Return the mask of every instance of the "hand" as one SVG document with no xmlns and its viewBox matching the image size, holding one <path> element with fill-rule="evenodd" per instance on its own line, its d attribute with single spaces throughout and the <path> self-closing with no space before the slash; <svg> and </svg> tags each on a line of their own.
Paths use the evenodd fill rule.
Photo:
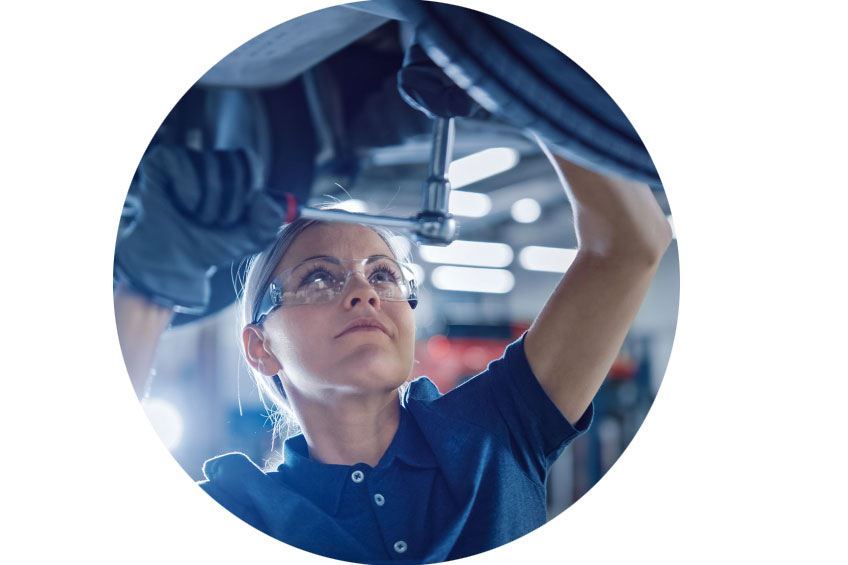
<svg viewBox="0 0 848 565">
<path fill-rule="evenodd" d="M 141 210 L 134 223 L 117 242 L 114 265 L 116 278 L 146 296 L 155 303 L 186 311 L 202 311 L 207 305 L 210 293 L 209 278 L 218 267 L 262 250 L 273 241 L 285 219 L 285 207 L 258 188 L 261 168 L 256 158 L 245 150 L 196 152 L 183 147 L 159 146 L 149 151 L 141 161 L 139 180 Z"/>
<path fill-rule="evenodd" d="M 652 264 L 659 261 L 671 242 L 672 234 L 669 223 L 648 186 L 643 183 L 619 177 L 605 176 L 575 164 L 555 154 L 553 160 L 566 179 L 564 186 L 569 200 L 574 211 L 575 227 L 581 252 L 603 257 L 614 257 L 619 262 L 626 259 Z"/>
<path fill-rule="evenodd" d="M 582 254 L 608 258 L 617 261 L 633 261 L 654 264 L 660 260 L 672 240 L 671 227 L 647 184 L 617 176 L 605 175 L 583 167 L 551 151 L 544 140 L 536 134 L 532 134 L 554 168 L 572 207 L 579 250 Z"/>
</svg>

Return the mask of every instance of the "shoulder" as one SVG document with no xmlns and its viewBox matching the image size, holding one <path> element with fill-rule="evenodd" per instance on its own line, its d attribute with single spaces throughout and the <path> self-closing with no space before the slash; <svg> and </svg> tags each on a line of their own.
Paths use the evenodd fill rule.
<svg viewBox="0 0 848 565">
<path fill-rule="evenodd" d="M 235 452 L 217 456 L 206 461 L 203 466 L 203 473 L 207 480 L 198 482 L 205 490 L 222 490 L 233 494 L 243 491 L 249 483 L 264 480 L 268 476 L 243 453 Z"/>
<path fill-rule="evenodd" d="M 426 376 L 422 376 L 412 381 L 409 385 L 404 395 L 404 403 L 415 402 L 431 402 L 443 396 L 439 391 L 435 383 Z"/>
<path fill-rule="evenodd" d="M 402 399 L 402 403 L 416 418 L 425 429 L 432 427 L 436 421 L 454 421 L 450 426 L 454 430 L 457 422 L 462 422 L 491 429 L 491 425 L 496 418 L 496 410 L 491 398 L 490 365 L 488 369 L 443 394 L 433 381 L 426 377 L 419 377 L 410 383 Z"/>
<path fill-rule="evenodd" d="M 243 453 L 227 453 L 208 460 L 203 464 L 203 472 L 206 480 L 197 482 L 199 486 L 215 500 L 225 508 L 249 524 L 265 532 L 264 523 L 256 503 L 258 498 L 262 498 L 264 492 L 269 490 L 268 475 L 264 472 Z"/>
<path fill-rule="evenodd" d="M 427 377 L 420 377 L 411 382 L 403 398 L 403 405 L 411 410 L 422 409 L 430 411 L 436 411 L 449 416 L 454 413 L 459 416 L 469 409 L 468 405 L 468 397 L 475 396 L 479 398 L 480 392 L 474 390 L 480 388 L 477 384 L 482 384 L 481 374 L 444 394 L 440 392 L 434 382 Z"/>
<path fill-rule="evenodd" d="M 203 466 L 204 475 L 210 480 L 215 479 L 224 480 L 233 475 L 242 475 L 246 474 L 251 475 L 257 474 L 264 475 L 264 472 L 243 453 L 237 452 L 234 452 L 220 455 L 206 461 Z"/>
</svg>

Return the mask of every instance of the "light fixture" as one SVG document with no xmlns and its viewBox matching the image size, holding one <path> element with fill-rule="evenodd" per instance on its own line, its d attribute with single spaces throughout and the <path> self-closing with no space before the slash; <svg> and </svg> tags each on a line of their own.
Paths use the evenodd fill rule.
<svg viewBox="0 0 848 565">
<path fill-rule="evenodd" d="M 516 222 L 523 223 L 531 223 L 537 220 L 541 214 L 541 206 L 537 200 L 530 198 L 522 198 L 513 203 L 511 207 L 511 216 Z"/>
<path fill-rule="evenodd" d="M 451 163 L 448 170 L 448 178 L 452 188 L 459 188 L 511 169 L 519 162 L 519 153 L 516 149 L 500 147 L 487 149 L 456 160 Z"/>
<path fill-rule="evenodd" d="M 519 254 L 519 264 L 524 268 L 528 270 L 561 273 L 566 272 L 576 256 L 578 250 L 574 249 L 533 246 L 529 246 L 522 249 Z"/>
<path fill-rule="evenodd" d="M 449 211 L 452 215 L 471 217 L 480 217 L 484 216 L 490 212 L 492 207 L 492 200 L 488 195 L 480 193 L 467 191 L 451 190 L 449 201 Z"/>
<path fill-rule="evenodd" d="M 512 262 L 514 255 L 512 248 L 504 243 L 467 241 L 458 240 L 445 247 L 422 245 L 418 248 L 422 259 L 431 263 L 442 263 L 483 267 L 506 267 Z"/>
<path fill-rule="evenodd" d="M 503 269 L 489 269 L 468 267 L 440 266 L 433 270 L 431 277 L 433 286 L 442 290 L 501 294 L 509 292 L 514 286 L 514 277 L 510 271 Z"/>
<path fill-rule="evenodd" d="M 173 404 L 166 400 L 159 398 L 152 397 L 144 400 L 142 404 L 144 411 L 161 440 L 169 451 L 173 451 L 181 441 L 183 432 L 183 422 L 179 412 Z"/>
</svg>

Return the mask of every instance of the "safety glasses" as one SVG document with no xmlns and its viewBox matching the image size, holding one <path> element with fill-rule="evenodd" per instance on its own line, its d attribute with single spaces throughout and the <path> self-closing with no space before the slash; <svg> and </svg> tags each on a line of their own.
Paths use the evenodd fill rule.
<svg viewBox="0 0 848 565">
<path fill-rule="evenodd" d="M 381 300 L 392 301 L 408 301 L 412 308 L 417 307 L 417 296 L 413 272 L 409 264 L 400 262 L 390 257 L 378 255 L 362 259 L 344 259 L 328 256 L 323 256 L 311 258 L 280 274 L 269 285 L 253 317 L 253 323 L 261 324 L 266 316 L 279 307 L 329 303 L 344 293 L 351 278 L 357 273 L 361 273 Z"/>
</svg>

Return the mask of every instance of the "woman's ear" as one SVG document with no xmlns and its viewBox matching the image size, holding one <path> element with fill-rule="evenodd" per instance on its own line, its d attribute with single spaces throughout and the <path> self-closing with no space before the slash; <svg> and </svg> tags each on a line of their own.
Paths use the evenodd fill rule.
<svg viewBox="0 0 848 565">
<path fill-rule="evenodd" d="M 245 354 L 246 359 L 251 366 L 265 376 L 269 376 L 274 375 L 280 372 L 282 368 L 280 363 L 273 354 L 263 332 L 262 328 L 254 324 L 250 324 L 245 327 L 242 335 Z"/>
</svg>

